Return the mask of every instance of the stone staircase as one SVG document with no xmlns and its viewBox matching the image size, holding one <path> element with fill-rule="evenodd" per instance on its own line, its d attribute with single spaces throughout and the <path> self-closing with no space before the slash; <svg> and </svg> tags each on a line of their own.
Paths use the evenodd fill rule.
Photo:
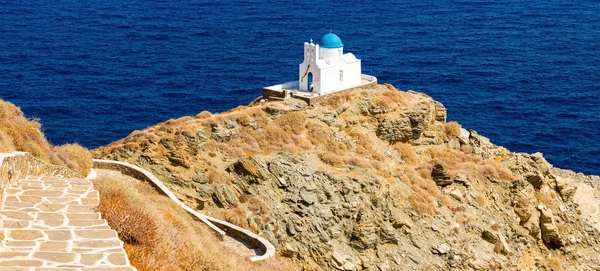
<svg viewBox="0 0 600 271">
<path fill-rule="evenodd" d="M 123 242 L 118 239 L 117 232 L 111 229 L 96 209 L 100 197 L 89 180 L 77 178 L 63 178 L 43 176 L 22 179 L 6 188 L 0 210 L 0 271 L 11 270 L 17 271 L 22 270 L 48 271 L 52 270 L 79 271 L 124 271 L 135 270 L 130 264 L 123 247 Z"/>
</svg>

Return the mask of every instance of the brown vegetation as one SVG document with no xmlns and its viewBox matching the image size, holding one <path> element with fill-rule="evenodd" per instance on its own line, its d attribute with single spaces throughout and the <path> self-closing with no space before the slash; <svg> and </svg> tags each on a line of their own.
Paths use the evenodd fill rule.
<svg viewBox="0 0 600 271">
<path fill-rule="evenodd" d="M 51 157 L 51 162 L 58 165 L 64 165 L 77 172 L 83 176 L 87 176 L 93 165 L 92 157 L 90 152 L 85 148 L 76 143 L 72 144 L 67 144 L 59 146 L 54 148 L 54 152 Z"/>
<path fill-rule="evenodd" d="M 88 174 L 92 166 L 92 157 L 88 150 L 77 144 L 68 144 L 57 147 L 52 146 L 46 139 L 41 131 L 41 124 L 35 119 L 27 119 L 18 107 L 10 103 L 0 100 L 0 152 L 5 152 L 20 151 L 27 152 L 41 160 L 59 165 L 66 166 L 84 176 Z"/>
<path fill-rule="evenodd" d="M 156 271 L 197 270 L 215 271 L 224 270 L 278 270 L 282 269 L 291 270 L 297 269 L 288 262 L 275 258 L 265 261 L 254 263 L 249 262 L 246 258 L 237 256 L 236 252 L 225 246 L 209 229 L 173 203 L 167 197 L 160 195 L 148 184 L 129 179 L 127 180 L 101 177 L 94 181 L 94 187 L 100 191 L 100 201 L 99 208 L 104 218 L 108 221 L 109 225 L 119 233 L 119 237 L 125 242 L 124 247 L 132 265 L 141 271 L 158 270 Z M 268 207 L 251 198 L 247 200 L 258 212 L 267 211 Z M 246 209 L 240 208 L 239 212 Z"/>
</svg>

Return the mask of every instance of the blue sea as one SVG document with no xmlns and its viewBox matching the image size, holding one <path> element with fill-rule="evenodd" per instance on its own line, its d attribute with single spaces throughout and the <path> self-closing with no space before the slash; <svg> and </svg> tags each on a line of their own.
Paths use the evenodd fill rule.
<svg viewBox="0 0 600 271">
<path fill-rule="evenodd" d="M 411 89 L 429 94 L 448 108 L 449 118 L 488 137 L 495 143 L 517 152 L 543 152 L 548 160 L 556 166 L 600 176 L 600 1 L 583 0 L 579 1 L 321 1 L 133 1 L 121 0 L 85 1 L 0 1 L 0 97 L 18 105 L 28 116 L 40 119 L 46 135 L 53 144 L 77 142 L 89 148 L 95 148 L 127 136 L 131 132 L 160 122 L 206 110 L 218 112 L 249 103 L 260 95 L 263 85 L 296 80 L 298 65 L 303 58 L 302 43 L 312 38 L 317 41 L 331 29 L 343 40 L 345 51 L 353 53 L 363 61 L 363 71 L 403 90 Z"/>
</svg>

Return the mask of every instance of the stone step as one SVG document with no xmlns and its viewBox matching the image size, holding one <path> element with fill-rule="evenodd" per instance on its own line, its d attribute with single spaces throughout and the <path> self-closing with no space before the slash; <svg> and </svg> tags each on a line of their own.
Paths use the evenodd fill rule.
<svg viewBox="0 0 600 271">
<path fill-rule="evenodd" d="M 99 193 L 94 190 L 82 190 L 60 189 L 62 190 L 54 189 L 28 189 L 12 188 L 5 189 L 5 196 L 23 196 L 46 197 L 65 197 L 63 196 L 72 197 L 99 197 Z"/>
<path fill-rule="evenodd" d="M 4 189 L 4 201 L 0 210 L 0 271 L 38 270 L 47 271 L 53 270 L 102 271 L 106 270 L 125 271 L 135 270 L 129 263 L 123 247 L 123 243 L 118 237 L 117 232 L 111 229 L 98 211 L 99 194 L 93 187 L 90 181 L 83 179 L 64 179 L 52 177 L 31 177 L 13 184 Z"/>
<path fill-rule="evenodd" d="M 63 192 L 68 191 L 78 192 L 83 191 L 89 191 L 94 190 L 92 186 L 75 185 L 62 187 L 50 186 L 49 187 L 27 186 L 13 185 L 15 184 L 11 185 L 6 189 L 10 190 L 15 189 L 13 190 L 35 191 L 59 191 Z"/>
<path fill-rule="evenodd" d="M 83 212 L 79 213 L 75 212 L 71 213 L 64 213 L 42 212 L 37 212 L 7 211 L 0 211 L 0 220 L 42 220 L 75 219 L 101 219 L 100 213 L 94 212 Z"/>
<path fill-rule="evenodd" d="M 47 204 L 42 207 L 38 208 L 34 207 L 22 207 L 4 206 L 3 209 L 7 211 L 33 212 L 45 212 L 68 213 L 92 213 L 96 208 L 96 206 L 90 205 L 79 205 L 57 204 Z"/>
<path fill-rule="evenodd" d="M 42 267 L 42 265 L 47 268 L 59 268 L 65 270 L 60 267 L 75 268 L 88 268 L 92 267 L 101 268 L 116 268 L 125 267 L 128 265 L 124 251 L 108 253 L 79 253 L 67 252 L 35 251 L 33 252 L 0 252 L 0 266 L 5 267 Z M 132 269 L 122 269 L 125 270 L 134 270 Z M 84 269 L 87 270 L 94 270 L 92 269 Z"/>
<path fill-rule="evenodd" d="M 87 200 L 93 203 L 96 203 L 100 200 L 96 197 L 88 197 L 77 195 L 67 195 L 69 196 L 57 197 L 51 197 L 29 196 L 7 196 L 4 201 L 16 201 L 25 202 L 33 204 L 39 203 L 45 201 L 51 203 L 62 203 L 74 201 L 80 201 L 84 202 Z M 94 194 L 90 196 L 95 196 L 95 192 Z"/>
<path fill-rule="evenodd" d="M 0 271 L 59 271 L 57 270 L 64 271 L 132 271 L 137 270 L 129 266 L 119 267 L 112 267 L 114 266 L 108 267 L 60 267 L 60 269 L 55 268 L 51 267 L 17 267 L 19 266 L 11 267 L 4 267 L 0 266 Z"/>
<path fill-rule="evenodd" d="M 74 229 L 110 229 L 109 225 L 105 219 L 77 219 L 75 220 L 33 220 L 29 221 L 17 220 L 4 220 L 4 228 L 7 229 Z"/>
<path fill-rule="evenodd" d="M 76 241 L 84 241 L 95 240 L 99 241 L 114 240 L 119 240 L 116 231 L 111 229 L 73 229 L 69 230 L 65 229 L 8 229 L 6 228 L 0 231 L 4 233 L 4 240 L 9 241 L 67 241 L 71 240 Z"/>
<path fill-rule="evenodd" d="M 32 203 L 20 201 L 16 201 L 12 199 L 5 201 L 4 206 L 9 207 L 17 207 L 21 208 L 30 207 L 39 209 L 40 211 L 51 212 L 55 211 L 56 208 L 60 208 L 62 204 L 64 206 L 72 206 L 76 205 L 79 206 L 91 206 L 93 207 L 98 205 L 99 201 L 98 199 L 86 199 L 82 201 L 81 198 L 72 198 L 68 199 L 60 200 L 52 202 L 52 200 L 43 200 L 38 203 Z"/>
</svg>

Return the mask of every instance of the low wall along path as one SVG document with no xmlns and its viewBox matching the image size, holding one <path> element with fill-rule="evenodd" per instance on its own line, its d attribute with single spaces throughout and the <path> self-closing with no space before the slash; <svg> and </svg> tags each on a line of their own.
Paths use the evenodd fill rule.
<svg viewBox="0 0 600 271">
<path fill-rule="evenodd" d="M 124 271 L 137 270 L 130 263 L 117 234 L 101 216 L 97 209 L 99 194 L 90 181 L 65 168 L 48 164 L 26 153 L 16 152 L 9 154 L 0 153 L 0 250 L 0 271 L 40 270 L 93 271 Z M 205 223 L 216 232 L 223 236 L 225 246 L 232 247 L 240 255 L 249 257 L 251 261 L 263 260 L 274 256 L 275 248 L 269 241 L 250 231 L 227 222 L 206 216 L 182 203 L 164 184 L 150 173 L 136 166 L 121 162 L 104 160 L 94 160 L 94 167 L 104 169 L 115 170 L 140 180 L 149 182 L 178 205 Z M 95 171 L 88 177 L 93 178 Z"/>
<path fill-rule="evenodd" d="M 162 193 L 170 198 L 171 200 L 206 224 L 212 229 L 223 236 L 226 245 L 233 246 L 237 246 L 241 249 L 236 249 L 241 256 L 251 256 L 249 261 L 259 261 L 275 256 L 275 247 L 266 239 L 248 230 L 235 225 L 228 222 L 204 215 L 186 205 L 182 202 L 157 178 L 149 172 L 139 167 L 124 162 L 107 160 L 94 159 L 94 168 L 120 171 L 122 173 L 140 180 L 149 182 Z M 248 249 L 243 249 L 243 245 L 257 248 L 261 253 L 258 255 L 252 255 L 247 253 Z"/>
</svg>

